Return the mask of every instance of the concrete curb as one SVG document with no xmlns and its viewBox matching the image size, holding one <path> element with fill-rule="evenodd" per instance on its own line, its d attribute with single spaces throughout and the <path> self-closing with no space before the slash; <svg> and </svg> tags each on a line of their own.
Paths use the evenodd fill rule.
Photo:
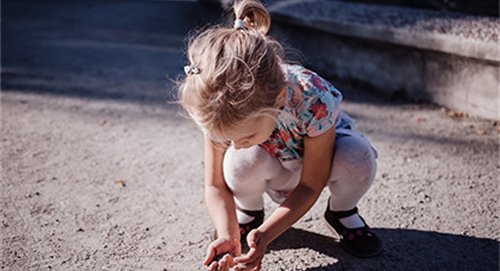
<svg viewBox="0 0 500 271">
<path fill-rule="evenodd" d="M 362 4 L 333 1 L 310 0 L 300 2 L 284 1 L 268 7 L 274 20 L 283 23 L 320 30 L 331 34 L 340 35 L 413 47 L 419 49 L 429 50 L 488 61 L 500 61 L 500 56 L 498 52 L 498 34 L 499 20 L 490 17 L 466 15 L 455 13 L 408 8 L 404 7 Z M 475 35 L 478 31 L 486 32 L 482 35 Z"/>
</svg>

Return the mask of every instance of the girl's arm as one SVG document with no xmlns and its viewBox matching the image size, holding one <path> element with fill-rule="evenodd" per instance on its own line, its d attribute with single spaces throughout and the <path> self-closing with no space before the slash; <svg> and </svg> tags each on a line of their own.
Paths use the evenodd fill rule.
<svg viewBox="0 0 500 271">
<path fill-rule="evenodd" d="M 224 154 L 227 147 L 227 145 L 220 143 L 216 143 L 206 136 L 205 137 L 205 152 L 204 156 L 205 170 L 205 198 L 208 209 L 217 230 L 218 238 L 227 238 L 231 240 L 235 239 L 239 241 L 240 235 L 235 210 L 235 206 L 232 194 L 227 187 L 224 180 L 222 167 Z"/>
<path fill-rule="evenodd" d="M 268 243 L 273 240 L 290 227 L 306 213 L 315 203 L 327 183 L 331 170 L 334 149 L 335 135 L 335 128 L 333 127 L 324 133 L 316 137 L 305 137 L 304 142 L 304 148 L 303 167 L 300 181 L 298 185 L 287 198 L 266 221 L 259 229 L 263 232 L 266 237 Z"/>
<path fill-rule="evenodd" d="M 304 148 L 303 167 L 300 181 L 298 185 L 287 198 L 275 211 L 257 230 L 249 234 L 249 245 L 251 249 L 247 255 L 237 258 L 235 262 L 244 264 L 245 268 L 240 268 L 243 270 L 259 265 L 268 244 L 291 226 L 305 214 L 314 204 L 325 187 L 330 175 L 334 149 L 335 135 L 335 127 L 316 137 L 306 137 L 304 140 Z"/>
</svg>

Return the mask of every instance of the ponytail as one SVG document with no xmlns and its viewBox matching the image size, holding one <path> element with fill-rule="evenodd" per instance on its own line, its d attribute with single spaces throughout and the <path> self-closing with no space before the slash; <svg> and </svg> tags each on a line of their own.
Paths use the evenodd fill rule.
<svg viewBox="0 0 500 271">
<path fill-rule="evenodd" d="M 259 2 L 255 0 L 240 0 L 235 3 L 233 7 L 236 19 L 242 20 L 245 24 L 246 27 L 254 29 L 258 32 L 264 35 L 269 31 L 271 22 L 270 16 L 268 12 L 264 6 Z"/>
</svg>

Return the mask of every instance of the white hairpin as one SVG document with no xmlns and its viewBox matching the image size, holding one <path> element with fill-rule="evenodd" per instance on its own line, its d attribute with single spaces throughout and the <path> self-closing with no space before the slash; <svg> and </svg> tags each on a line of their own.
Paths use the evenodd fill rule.
<svg viewBox="0 0 500 271">
<path fill-rule="evenodd" d="M 184 66 L 184 70 L 187 76 L 188 75 L 197 74 L 199 73 L 199 69 L 194 65 L 187 65 L 189 66 Z"/>
<path fill-rule="evenodd" d="M 244 21 L 240 19 L 236 19 L 234 23 L 234 28 L 237 29 L 242 29 L 246 27 L 246 26 Z"/>
</svg>

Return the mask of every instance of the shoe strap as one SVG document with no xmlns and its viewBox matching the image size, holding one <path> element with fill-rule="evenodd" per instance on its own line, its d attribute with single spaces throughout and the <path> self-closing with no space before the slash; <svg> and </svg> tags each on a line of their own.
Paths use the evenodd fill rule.
<svg viewBox="0 0 500 271">
<path fill-rule="evenodd" d="M 244 210 L 241 208 L 237 206 L 236 205 L 236 209 L 237 209 L 242 212 L 249 216 L 254 217 L 258 217 L 262 215 L 264 211 L 262 208 L 262 210 L 252 211 L 248 210 Z"/>
<path fill-rule="evenodd" d="M 331 211 L 336 218 L 343 218 L 348 217 L 357 213 L 358 213 L 358 209 L 359 208 L 355 207 L 353 209 L 345 211 Z"/>
</svg>

